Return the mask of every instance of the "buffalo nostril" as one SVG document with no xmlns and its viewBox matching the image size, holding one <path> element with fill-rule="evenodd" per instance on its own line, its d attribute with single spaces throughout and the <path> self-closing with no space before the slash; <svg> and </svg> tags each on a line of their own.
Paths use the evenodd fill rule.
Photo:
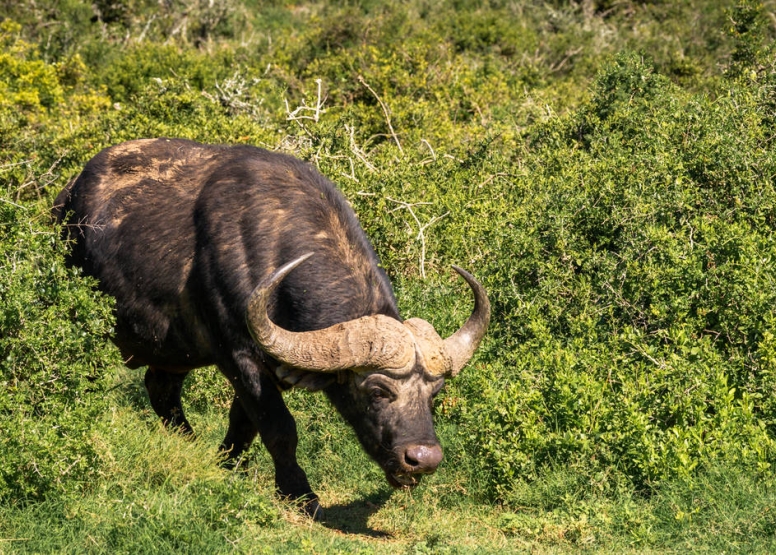
<svg viewBox="0 0 776 555">
<path fill-rule="evenodd" d="M 410 445 L 405 449 L 404 456 L 404 460 L 407 466 L 411 467 L 414 472 L 432 472 L 437 468 L 443 457 L 442 450 L 439 445 Z"/>
</svg>

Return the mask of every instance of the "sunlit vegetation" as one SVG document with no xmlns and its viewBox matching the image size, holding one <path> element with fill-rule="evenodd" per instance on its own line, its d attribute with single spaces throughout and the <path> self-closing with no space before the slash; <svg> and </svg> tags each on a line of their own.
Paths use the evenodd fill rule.
<svg viewBox="0 0 776 555">
<path fill-rule="evenodd" d="M 776 235 L 776 2 L 552 1 L 258 2 L 254 0 L 0 1 L 0 552 L 195 552 L 458 553 L 504 551 L 772 551 L 776 546 Z M 112 301 L 95 293 L 93 282 L 63 264 L 66 247 L 48 214 L 53 199 L 93 154 L 125 139 L 181 136 L 211 143 L 246 143 L 293 154 L 309 161 L 339 185 L 354 207 L 393 281 L 404 317 L 423 316 L 444 333 L 454 330 L 470 311 L 469 292 L 448 268 L 454 263 L 469 269 L 487 286 L 494 309 L 490 333 L 470 364 L 436 401 L 436 420 L 446 459 L 437 473 L 412 492 L 393 492 L 322 396 L 293 391 L 286 395 L 301 430 L 300 460 L 328 513 L 324 524 L 314 523 L 273 497 L 271 461 L 258 442 L 245 472 L 220 469 L 216 447 L 224 432 L 230 391 L 213 368 L 191 374 L 184 398 L 199 439 L 190 441 L 163 429 L 149 406 L 140 372 L 127 370 L 110 342 Z"/>
</svg>

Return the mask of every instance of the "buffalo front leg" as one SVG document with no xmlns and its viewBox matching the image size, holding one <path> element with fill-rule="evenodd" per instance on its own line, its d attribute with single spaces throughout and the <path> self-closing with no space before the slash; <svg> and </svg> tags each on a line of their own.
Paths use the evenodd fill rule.
<svg viewBox="0 0 776 555">
<path fill-rule="evenodd" d="M 174 373 L 166 371 L 153 367 L 148 367 L 145 376 L 145 384 L 152 407 L 158 416 L 162 418 L 165 426 L 175 428 L 185 435 L 193 435 L 193 430 L 186 418 L 181 403 L 181 391 L 184 380 L 188 372 Z"/>
<path fill-rule="evenodd" d="M 313 493 L 305 473 L 297 462 L 296 454 L 298 439 L 296 423 L 285 404 L 281 393 L 276 386 L 259 368 L 253 361 L 246 357 L 240 359 L 238 372 L 234 374 L 228 370 L 224 372 L 233 384 L 235 391 L 235 397 L 230 414 L 230 425 L 223 446 L 228 450 L 230 446 L 234 454 L 229 456 L 237 456 L 246 448 L 257 431 L 274 462 L 275 473 L 275 482 L 278 493 L 283 497 L 303 501 L 305 513 L 320 519 L 320 507 L 317 500 L 317 496 Z"/>
</svg>

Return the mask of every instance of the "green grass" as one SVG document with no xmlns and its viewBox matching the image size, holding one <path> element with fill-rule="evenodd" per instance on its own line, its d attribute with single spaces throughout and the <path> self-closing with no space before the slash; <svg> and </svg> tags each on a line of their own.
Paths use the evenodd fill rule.
<svg viewBox="0 0 776 555">
<path fill-rule="evenodd" d="M 33 503 L 11 502 L 0 505 L 0 537 L 3 553 L 81 552 L 88 553 L 300 553 L 410 553 L 577 552 L 581 549 L 597 552 L 768 552 L 774 548 L 776 485 L 774 477 L 723 467 L 699 474 L 692 482 L 669 482 L 650 497 L 634 496 L 626 490 L 602 496 L 593 484 L 583 483 L 572 468 L 556 468 L 514 494 L 518 500 L 510 508 L 491 504 L 468 491 L 480 470 L 458 464 L 466 455 L 457 451 L 456 429 L 444 425 L 439 429 L 449 457 L 437 473 L 412 492 L 391 491 L 374 465 L 370 465 L 340 421 L 322 426 L 328 433 L 310 429 L 310 414 L 298 414 L 302 434 L 301 459 L 326 510 L 325 522 L 316 523 L 273 496 L 271 463 L 262 448 L 253 449 L 251 463 L 240 472 L 220 469 L 215 447 L 224 430 L 224 414 L 214 410 L 191 413 L 200 437 L 193 442 L 161 427 L 144 399 L 134 399 L 132 380 L 140 375 L 121 371 L 122 394 L 114 394 L 114 406 L 95 426 L 90 439 L 100 454 L 99 473 L 77 494 L 58 495 Z"/>
</svg>

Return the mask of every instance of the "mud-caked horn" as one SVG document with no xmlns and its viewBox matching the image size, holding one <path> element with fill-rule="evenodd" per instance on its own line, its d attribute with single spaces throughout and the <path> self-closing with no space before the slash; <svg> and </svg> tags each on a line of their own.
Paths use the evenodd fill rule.
<svg viewBox="0 0 776 555">
<path fill-rule="evenodd" d="M 250 297 L 247 310 L 248 327 L 254 339 L 263 350 L 280 362 L 292 367 L 314 372 L 334 372 L 350 369 L 374 369 L 408 371 L 415 364 L 415 348 L 411 333 L 398 320 L 382 315 L 372 315 L 341 323 L 321 330 L 300 332 L 286 330 L 274 324 L 268 315 L 268 304 L 273 291 L 288 274 L 314 254 L 308 253 L 277 269 L 257 286 Z"/>
</svg>

